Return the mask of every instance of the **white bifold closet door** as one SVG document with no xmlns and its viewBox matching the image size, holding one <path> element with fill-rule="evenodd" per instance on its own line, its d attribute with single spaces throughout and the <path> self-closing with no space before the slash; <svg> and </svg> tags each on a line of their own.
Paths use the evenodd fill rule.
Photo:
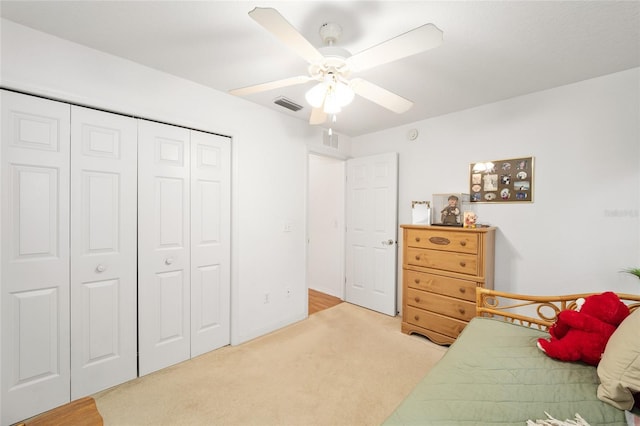
<svg viewBox="0 0 640 426">
<path fill-rule="evenodd" d="M 138 276 L 139 358 L 139 374 L 143 375 L 228 344 L 230 334 L 230 142 L 228 138 L 159 123 L 139 121 L 139 178 L 138 182 L 139 204 Z"/>
<path fill-rule="evenodd" d="M 69 105 L 0 89 L 1 119 L 0 180 L 0 424 L 11 424 L 133 378 L 228 344 L 230 337 L 230 138 Z"/>
<path fill-rule="evenodd" d="M 137 122 L 132 118 L 74 106 L 72 110 L 71 149 L 71 381 L 71 401 L 137 377 L 137 332 L 136 328 L 137 296 L 137 224 Z"/>
<path fill-rule="evenodd" d="M 69 229 L 69 159 L 70 105 L 1 91 L 2 126 L 0 159 L 1 169 L 1 290 L 0 294 L 1 324 L 0 356 L 1 394 L 0 423 L 4 425 L 13 423 L 68 402 L 70 397 L 70 371 L 69 294 L 70 282 Z"/>
<path fill-rule="evenodd" d="M 139 122 L 139 178 L 138 182 L 139 202 L 138 291 L 139 301 L 138 313 L 139 323 L 139 374 L 143 375 L 189 358 L 190 350 L 189 308 L 190 304 L 190 248 L 189 215 L 190 199 L 189 186 L 190 174 L 189 165 L 190 155 L 189 130 L 151 122 Z"/>
<path fill-rule="evenodd" d="M 230 138 L 191 130 L 191 309 L 191 358 L 226 345 L 230 343 L 230 203 L 230 147 Z"/>
<path fill-rule="evenodd" d="M 1 424 L 10 424 L 136 377 L 137 373 L 136 322 L 136 211 L 137 133 L 134 119 L 2 90 L 2 185 L 1 316 L 2 328 L 0 373 L 2 388 Z"/>
</svg>

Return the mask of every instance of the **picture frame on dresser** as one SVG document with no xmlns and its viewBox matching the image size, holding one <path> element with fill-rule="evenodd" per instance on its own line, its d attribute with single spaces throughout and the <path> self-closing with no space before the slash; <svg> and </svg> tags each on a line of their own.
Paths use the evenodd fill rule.
<svg viewBox="0 0 640 426">
<path fill-rule="evenodd" d="M 402 297 L 402 332 L 409 334 L 420 334 L 439 344 L 447 345 L 453 343 L 462 330 L 475 315 L 476 287 L 494 289 L 495 241 L 495 227 L 464 228 L 431 226 L 407 224 L 401 226 L 403 234 Z"/>
<path fill-rule="evenodd" d="M 412 201 L 411 205 L 412 207 L 412 224 L 420 224 L 431 225 L 431 207 L 429 201 Z"/>
</svg>

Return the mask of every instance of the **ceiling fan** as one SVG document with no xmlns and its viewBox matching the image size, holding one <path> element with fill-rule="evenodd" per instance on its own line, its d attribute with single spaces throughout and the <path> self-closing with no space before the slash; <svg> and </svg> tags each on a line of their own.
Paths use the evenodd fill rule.
<svg viewBox="0 0 640 426">
<path fill-rule="evenodd" d="M 308 75 L 298 76 L 230 90 L 231 94 L 241 96 L 315 81 L 319 83 L 307 92 L 306 99 L 313 107 L 309 124 L 323 124 L 328 114 L 335 114 L 345 105 L 351 101 L 356 94 L 398 114 L 405 112 L 412 107 L 413 102 L 362 78 L 350 78 L 352 74 L 423 52 L 440 45 L 443 38 L 442 31 L 432 24 L 426 24 L 353 55 L 346 50 L 334 45 L 341 35 L 341 27 L 333 23 L 324 23 L 319 30 L 325 45 L 317 49 L 294 28 L 276 9 L 255 7 L 248 15 L 309 63 Z"/>
</svg>

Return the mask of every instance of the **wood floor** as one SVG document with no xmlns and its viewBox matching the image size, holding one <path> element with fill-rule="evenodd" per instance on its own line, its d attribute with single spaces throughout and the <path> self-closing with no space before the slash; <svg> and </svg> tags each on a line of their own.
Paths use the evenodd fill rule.
<svg viewBox="0 0 640 426">
<path fill-rule="evenodd" d="M 62 425 L 85 426 L 103 426 L 103 419 L 96 407 L 95 400 L 91 397 L 84 397 L 39 415 L 23 422 L 17 423 L 16 426 L 58 426 Z"/>
<path fill-rule="evenodd" d="M 343 302 L 337 297 L 326 294 L 315 290 L 309 289 L 308 302 L 308 311 L 309 315 L 323 310 L 334 306 Z"/>
</svg>

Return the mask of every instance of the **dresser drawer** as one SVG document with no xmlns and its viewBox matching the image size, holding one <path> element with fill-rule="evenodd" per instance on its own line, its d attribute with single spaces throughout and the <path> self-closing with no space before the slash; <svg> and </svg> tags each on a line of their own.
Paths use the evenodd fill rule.
<svg viewBox="0 0 640 426">
<path fill-rule="evenodd" d="M 403 277 L 406 286 L 421 290 L 444 295 L 475 302 L 476 298 L 476 290 L 477 284 L 473 281 L 469 281 L 427 273 L 414 271 L 405 269 L 403 272 Z"/>
<path fill-rule="evenodd" d="M 450 231 L 440 230 L 436 227 L 431 229 L 406 229 L 406 239 L 405 243 L 410 247 L 415 247 L 439 250 L 474 254 L 478 253 L 478 242 L 479 236 L 474 233 L 459 231 Z"/>
<path fill-rule="evenodd" d="M 473 303 L 437 294 L 419 290 L 407 286 L 405 298 L 406 305 L 430 311 L 455 318 L 466 321 L 468 321 L 476 315 L 476 305 Z"/>
<path fill-rule="evenodd" d="M 478 262 L 477 255 L 461 253 L 447 252 L 419 248 L 407 247 L 405 252 L 407 258 L 403 260 L 406 264 L 437 269 L 471 275 L 478 275 Z"/>
<path fill-rule="evenodd" d="M 406 307 L 403 316 L 407 322 L 426 329 L 432 330 L 438 333 L 455 338 L 457 337 L 467 324 L 467 322 L 447 317 L 430 312 L 421 310 L 413 307 Z"/>
</svg>

